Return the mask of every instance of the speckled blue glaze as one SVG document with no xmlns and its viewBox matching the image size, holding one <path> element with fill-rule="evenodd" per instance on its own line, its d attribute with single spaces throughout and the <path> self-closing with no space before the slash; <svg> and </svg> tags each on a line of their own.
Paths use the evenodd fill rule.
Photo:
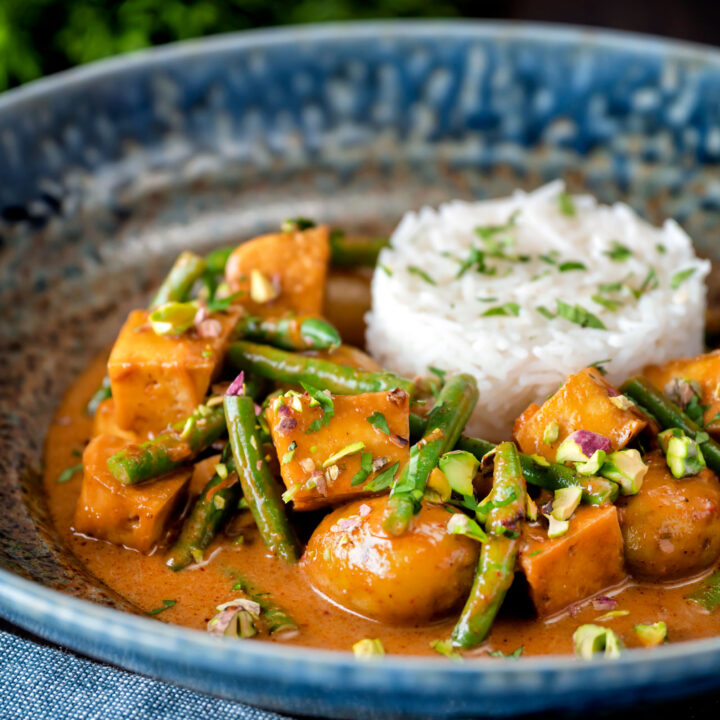
<svg viewBox="0 0 720 720">
<path fill-rule="evenodd" d="M 444 660 L 392 657 L 376 663 L 358 663 L 349 655 L 245 641 L 227 641 L 148 619 L 80 569 L 51 526 L 38 477 L 45 434 L 60 397 L 90 357 L 111 339 L 125 310 L 141 304 L 178 249 L 191 246 L 202 250 L 263 231 L 290 215 L 309 215 L 356 228 L 391 226 L 406 209 L 455 197 L 492 197 L 559 177 L 608 201 L 623 199 L 654 222 L 673 215 L 685 225 L 704 253 L 720 257 L 720 52 L 620 34 L 536 26 L 463 22 L 338 25 L 235 35 L 133 55 L 38 82 L 0 97 L 0 507 L 0 612 L 11 621 L 92 656 L 203 691 L 290 712 L 341 717 L 440 717 L 505 716 L 537 710 L 600 707 L 674 696 L 720 686 L 720 639 L 666 646 L 653 652 L 628 651 L 620 660 L 583 663 L 564 657 L 458 664 Z"/>
</svg>

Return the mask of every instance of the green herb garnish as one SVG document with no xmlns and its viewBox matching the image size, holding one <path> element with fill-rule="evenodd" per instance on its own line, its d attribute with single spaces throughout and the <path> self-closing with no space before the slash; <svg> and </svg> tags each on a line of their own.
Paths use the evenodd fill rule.
<svg viewBox="0 0 720 720">
<path fill-rule="evenodd" d="M 496 297 L 479 297 L 478 296 L 477 301 L 482 302 L 493 302 L 498 300 L 498 298 Z"/>
<path fill-rule="evenodd" d="M 450 640 L 434 640 L 429 643 L 430 648 L 434 650 L 438 653 L 456 661 L 462 662 L 463 659 L 459 652 L 454 649 Z"/>
<path fill-rule="evenodd" d="M 226 311 L 232 303 L 243 295 L 243 292 L 236 292 L 227 297 L 210 300 L 207 305 L 207 309 L 209 313 L 220 312 Z"/>
<path fill-rule="evenodd" d="M 691 276 L 695 272 L 695 268 L 689 268 L 673 275 L 671 279 L 671 288 L 674 290 L 680 287 L 681 284 Z"/>
<path fill-rule="evenodd" d="M 589 367 L 595 367 L 603 376 L 607 374 L 607 370 L 604 368 L 604 364 L 612 361 L 609 357 L 608 359 L 604 359 L 596 361 L 590 364 Z"/>
<path fill-rule="evenodd" d="M 382 413 L 376 411 L 371 415 L 365 419 L 374 427 L 389 436 L 390 432 L 387 421 L 385 417 Z"/>
<path fill-rule="evenodd" d="M 603 297 L 602 295 L 596 294 L 591 297 L 592 301 L 600 305 L 613 312 L 617 311 L 621 305 L 620 302 Z"/>
<path fill-rule="evenodd" d="M 633 254 L 631 250 L 617 241 L 618 240 L 613 241 L 613 242 L 610 250 L 603 253 L 606 255 L 612 260 L 616 262 L 623 262 L 630 258 Z"/>
<path fill-rule="evenodd" d="M 481 317 L 500 316 L 518 316 L 520 311 L 520 306 L 516 303 L 510 302 L 499 306 L 489 309 L 481 314 Z"/>
<path fill-rule="evenodd" d="M 653 268 L 650 269 L 638 290 L 633 290 L 633 294 L 637 300 L 646 292 L 657 288 L 659 284 L 657 276 Z"/>
<path fill-rule="evenodd" d="M 563 192 L 559 194 L 558 199 L 559 204 L 561 213 L 567 216 L 572 217 L 576 215 L 576 209 L 572 198 L 567 192 Z"/>
<path fill-rule="evenodd" d="M 333 465 L 339 460 L 345 457 L 353 455 L 365 449 L 365 445 L 363 441 L 358 441 L 349 444 L 331 455 L 324 461 L 322 467 L 325 469 Z"/>
<path fill-rule="evenodd" d="M 576 261 L 569 261 L 562 263 L 558 267 L 559 272 L 565 272 L 577 270 L 587 270 L 587 268 L 582 262 Z"/>
<path fill-rule="evenodd" d="M 488 654 L 491 657 L 499 657 L 509 659 L 516 659 L 520 658 L 523 654 L 524 650 L 524 646 L 520 646 L 515 650 L 511 653 L 507 654 L 499 650 L 493 651 L 489 651 Z"/>
<path fill-rule="evenodd" d="M 385 264 L 379 263 L 378 265 L 388 277 L 392 277 L 393 276 L 393 272 L 391 268 Z"/>
<path fill-rule="evenodd" d="M 326 392 L 305 383 L 301 382 L 302 387 L 322 410 L 322 416 L 312 421 L 307 432 L 308 434 L 317 431 L 323 427 L 328 425 L 334 414 L 334 404 L 332 399 Z"/>
<path fill-rule="evenodd" d="M 708 611 L 714 611 L 720 604 L 720 571 L 716 571 L 703 583 L 702 587 L 698 588 L 689 595 L 686 598 L 700 605 Z"/>
<path fill-rule="evenodd" d="M 427 283 L 433 285 L 437 284 L 434 279 L 429 276 L 425 271 L 418 267 L 410 264 L 407 268 L 407 271 L 412 274 L 416 275 L 422 279 Z"/>
<path fill-rule="evenodd" d="M 365 486 L 365 489 L 370 492 L 377 492 L 388 489 L 392 484 L 400 463 L 396 462 L 395 464 L 384 470 L 379 474 Z"/>
<path fill-rule="evenodd" d="M 82 462 L 67 468 L 63 471 L 60 474 L 57 478 L 56 482 L 62 484 L 70 481 L 75 474 L 83 471 L 83 466 Z"/>
<path fill-rule="evenodd" d="M 579 305 L 570 305 L 561 300 L 557 300 L 557 315 L 569 321 L 584 327 L 606 330 L 605 326 L 599 318 L 581 306 Z"/>
<path fill-rule="evenodd" d="M 619 292 L 622 288 L 622 282 L 613 282 L 615 283 L 601 284 L 598 285 L 598 290 L 601 292 Z"/>
<path fill-rule="evenodd" d="M 372 471 L 372 453 L 368 452 L 363 452 L 361 456 L 361 468 L 353 477 L 351 481 L 351 486 L 355 486 L 360 484 L 368 478 Z"/>
<path fill-rule="evenodd" d="M 152 610 L 147 613 L 150 615 L 156 615 L 172 607 L 177 604 L 177 600 L 162 600 L 163 606 Z"/>
<path fill-rule="evenodd" d="M 537 312 L 547 319 L 551 320 L 555 318 L 555 314 L 543 306 L 537 306 L 536 309 Z"/>
<path fill-rule="evenodd" d="M 299 217 L 295 218 L 285 219 L 281 225 L 281 231 L 284 232 L 303 231 L 312 228 L 316 226 L 315 222 L 311 219 L 303 217 Z M 333 231 L 335 234 L 335 238 L 337 238 L 337 232 Z M 340 231 L 338 231 L 342 233 L 341 238 L 344 233 Z"/>
<path fill-rule="evenodd" d="M 659 243 L 655 245 L 657 252 L 660 254 L 665 254 L 667 251 L 665 245 L 661 243 Z"/>
</svg>

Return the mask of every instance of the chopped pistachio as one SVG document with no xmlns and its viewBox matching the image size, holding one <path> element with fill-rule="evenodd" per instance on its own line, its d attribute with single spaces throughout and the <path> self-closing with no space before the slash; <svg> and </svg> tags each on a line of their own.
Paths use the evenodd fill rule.
<svg viewBox="0 0 720 720">
<path fill-rule="evenodd" d="M 227 479 L 228 475 L 228 471 L 227 466 L 223 463 L 217 463 L 214 468 L 216 474 L 222 479 Z"/>
<path fill-rule="evenodd" d="M 566 521 L 570 519 L 579 505 L 582 497 L 582 489 L 576 485 L 572 487 L 560 488 L 556 490 L 555 489 L 551 515 L 557 521 Z"/>
<path fill-rule="evenodd" d="M 169 302 L 160 306 L 151 312 L 148 319 L 154 332 L 158 335 L 180 335 L 193 327 L 199 306 L 196 302 Z"/>
<path fill-rule="evenodd" d="M 634 626 L 634 630 L 641 644 L 647 647 L 662 645 L 667 639 L 667 625 L 662 620 L 652 624 L 639 624 Z"/>
<path fill-rule="evenodd" d="M 534 454 L 529 456 L 536 464 L 542 467 L 550 467 L 550 462 L 545 458 L 539 455 Z"/>
<path fill-rule="evenodd" d="M 548 521 L 549 524 L 548 529 L 548 538 L 553 539 L 560 537 L 566 534 L 569 529 L 569 521 L 565 520 L 558 520 L 551 515 L 545 514 L 543 515 Z"/>
<path fill-rule="evenodd" d="M 543 442 L 547 445 L 551 445 L 557 441 L 559 436 L 559 426 L 557 422 L 551 421 L 545 428 L 543 434 Z"/>
<path fill-rule="evenodd" d="M 462 661 L 463 659 L 460 653 L 454 649 L 451 640 L 445 640 L 437 639 L 439 640 L 434 640 L 429 643 L 430 648 L 442 655 L 456 661 Z"/>
<path fill-rule="evenodd" d="M 447 477 L 440 469 L 436 467 L 431 472 L 427 482 L 425 494 L 425 499 L 431 502 L 440 503 L 446 502 L 451 498 L 452 489 Z"/>
<path fill-rule="evenodd" d="M 488 538 L 485 532 L 476 521 L 473 520 L 463 513 L 458 512 L 452 515 L 447 524 L 447 532 L 450 534 L 457 534 L 464 535 L 479 542 L 486 542 Z"/>
<path fill-rule="evenodd" d="M 287 504 L 292 501 L 297 493 L 301 488 L 301 484 L 298 483 L 294 484 L 284 492 L 282 494 L 282 498 L 283 502 Z"/>
<path fill-rule="evenodd" d="M 363 659 L 369 659 L 384 656 L 385 652 L 384 647 L 380 639 L 373 639 L 365 638 L 355 643 L 352 647 L 353 652 L 356 658 Z"/>
<path fill-rule="evenodd" d="M 292 461 L 296 448 L 297 450 L 297 445 L 296 441 L 292 441 L 288 447 L 288 451 L 283 455 L 281 462 L 282 465 L 285 465 Z"/>
<path fill-rule="evenodd" d="M 535 502 L 528 493 L 525 493 L 526 505 L 526 519 L 530 522 L 536 522 L 538 518 L 538 508 Z"/>
<path fill-rule="evenodd" d="M 666 462 L 673 476 L 678 479 L 685 477 L 696 475 L 707 466 L 701 448 L 696 441 L 689 437 L 679 428 L 670 428 L 658 434 L 658 440 L 666 456 Z"/>
<path fill-rule="evenodd" d="M 631 399 L 626 396 L 621 394 L 622 395 L 613 396 L 609 398 L 610 402 L 614 405 L 619 409 L 625 411 L 629 410 L 635 407 L 635 403 Z"/>
<path fill-rule="evenodd" d="M 635 495 L 640 491 L 644 478 L 648 471 L 648 466 L 643 462 L 642 457 L 636 449 L 627 449 L 614 452 L 609 455 L 598 473 L 604 477 L 618 483 L 623 495 Z"/>
<path fill-rule="evenodd" d="M 605 621 L 617 618 L 626 616 L 630 614 L 628 610 L 614 610 L 606 613 L 596 618 L 596 621 Z"/>
<path fill-rule="evenodd" d="M 337 462 L 341 458 L 355 454 L 364 450 L 365 446 L 364 442 L 359 441 L 350 444 L 333 454 L 324 461 L 322 467 L 325 469 Z"/>
<path fill-rule="evenodd" d="M 270 302 L 276 299 L 280 294 L 279 290 L 260 270 L 252 269 L 250 275 L 250 284 L 251 282 L 250 293 L 251 299 L 255 302 L 262 304 Z"/>
<path fill-rule="evenodd" d="M 606 627 L 590 624 L 586 624 L 579 626 L 573 635 L 573 641 L 575 654 L 585 660 L 591 660 L 596 653 L 603 653 L 606 658 L 616 658 L 620 656 L 622 644 L 613 631 Z"/>
<path fill-rule="evenodd" d="M 446 453 L 442 455 L 439 461 L 439 468 L 444 474 L 451 488 L 462 495 L 473 496 L 473 479 L 479 467 L 479 463 L 475 456 L 468 452 L 460 450 L 454 450 Z"/>
</svg>

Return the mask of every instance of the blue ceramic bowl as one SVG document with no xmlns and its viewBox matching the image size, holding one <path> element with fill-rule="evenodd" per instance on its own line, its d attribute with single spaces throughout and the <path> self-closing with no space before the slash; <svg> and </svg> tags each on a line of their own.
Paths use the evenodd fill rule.
<svg viewBox="0 0 720 720">
<path fill-rule="evenodd" d="M 654 222 L 673 215 L 685 225 L 706 255 L 720 255 L 720 53 L 708 49 L 614 33 L 537 26 L 462 22 L 337 25 L 235 35 L 132 55 L 37 82 L 0 98 L 0 503 L 0 613 L 33 632 L 97 658 L 198 690 L 290 712 L 349 717 L 508 715 L 546 709 L 580 709 L 695 692 L 720 685 L 720 639 L 672 645 L 649 652 L 628 651 L 618 661 L 579 662 L 567 656 L 459 665 L 445 660 L 391 657 L 377 663 L 358 663 L 349 655 L 246 641 L 228 641 L 148 620 L 79 567 L 52 527 L 38 477 L 44 436 L 61 396 L 89 358 L 111 340 L 126 309 L 145 302 L 148 291 L 181 247 L 204 249 L 274 227 L 284 217 L 303 214 L 361 229 L 392 225 L 404 210 L 454 197 L 492 197 L 559 177 L 608 201 L 623 199 Z"/>
</svg>

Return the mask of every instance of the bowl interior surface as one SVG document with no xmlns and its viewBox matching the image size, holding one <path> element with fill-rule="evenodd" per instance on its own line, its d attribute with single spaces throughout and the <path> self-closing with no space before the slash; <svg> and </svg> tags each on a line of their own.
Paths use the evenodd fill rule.
<svg viewBox="0 0 720 720">
<path fill-rule="evenodd" d="M 667 694 L 709 687 L 720 658 L 720 640 L 629 657 L 614 667 L 555 659 L 494 664 L 480 673 L 433 661 L 391 660 L 383 673 L 342 656 L 248 645 L 210 644 L 203 635 L 77 603 L 76 597 L 132 613 L 134 609 L 78 566 L 51 526 L 39 479 L 45 435 L 62 395 L 89 360 L 112 340 L 126 311 L 142 306 L 178 251 L 190 247 L 201 252 L 273 229 L 286 217 L 304 215 L 354 230 L 389 231 L 405 211 L 455 198 L 493 198 L 561 177 L 572 191 L 589 191 L 606 203 L 622 199 L 655 224 L 673 216 L 688 230 L 702 254 L 720 258 L 720 52 L 626 35 L 530 25 L 455 23 L 375 23 L 241 34 L 135 55 L 44 80 L 0 98 L 0 368 L 0 503 L 0 569 L 0 612 L 45 636 L 122 665 L 215 693 L 303 713 L 389 715 L 417 712 L 430 716 L 494 715 L 620 700 L 606 689 L 623 688 L 625 702 L 659 686 Z M 440 680 L 466 689 L 448 701 Z M 143 633 L 141 647 L 130 648 L 125 633 Z"/>
</svg>

